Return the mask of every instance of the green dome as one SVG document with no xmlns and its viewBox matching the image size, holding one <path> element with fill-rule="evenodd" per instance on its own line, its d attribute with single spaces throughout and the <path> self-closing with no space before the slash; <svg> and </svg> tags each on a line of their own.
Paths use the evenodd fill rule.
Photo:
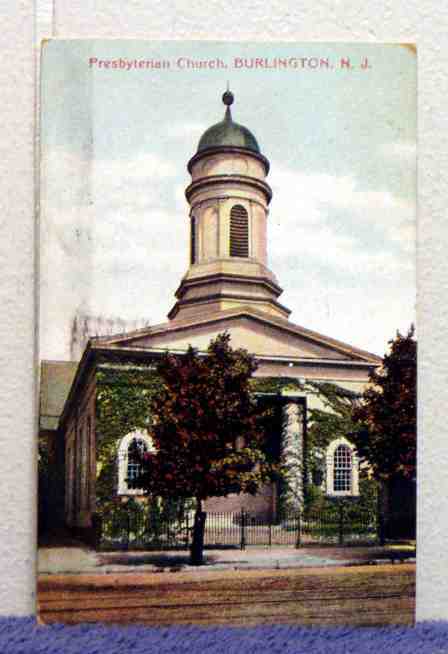
<svg viewBox="0 0 448 654">
<path fill-rule="evenodd" d="M 233 96 L 228 90 L 223 96 L 223 103 L 227 106 L 224 119 L 220 122 L 207 129 L 200 139 L 197 150 L 198 153 L 208 149 L 225 146 L 243 148 L 251 151 L 260 154 L 260 149 L 256 139 L 249 129 L 234 122 L 231 115 L 230 106 L 233 102 Z"/>
</svg>

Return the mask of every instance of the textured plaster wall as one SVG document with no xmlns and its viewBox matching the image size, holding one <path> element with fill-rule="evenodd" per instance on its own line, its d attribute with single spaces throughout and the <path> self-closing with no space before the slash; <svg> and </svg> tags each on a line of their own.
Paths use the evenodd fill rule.
<svg viewBox="0 0 448 654">
<path fill-rule="evenodd" d="M 34 112 L 33 3 L 29 0 L 2 6 L 2 53 L 0 61 L 0 115 L 1 137 L 0 176 L 0 450 L 0 485 L 2 496 L 0 515 L 0 612 L 7 614 L 27 614 L 33 611 L 35 599 L 34 577 L 35 573 L 36 475 L 34 352 L 34 229 L 33 164 Z"/>
<path fill-rule="evenodd" d="M 448 9 L 436 0 L 387 0 L 383 2 L 350 0 L 340 3 L 329 0 L 299 2 L 282 0 L 240 2 L 228 12 L 228 3 L 221 0 L 197 0 L 194 4 L 178 1 L 94 0 L 37 0 L 35 37 L 134 37 L 154 39 L 247 39 L 417 42 L 419 49 L 419 239 L 418 257 L 419 285 L 418 329 L 420 358 L 418 581 L 417 592 L 417 615 L 419 619 L 448 618 L 448 444 L 445 408 L 448 404 L 447 339 L 448 232 L 445 225 L 447 200 L 448 119 L 446 110 L 448 53 L 445 41 L 448 30 Z M 34 610 L 35 529 L 35 474 L 34 329 L 34 259 L 33 166 L 34 68 L 33 55 L 34 5 L 30 0 L 2 4 L 2 56 L 0 64 L 2 145 L 0 184 L 0 300 L 1 304 L 0 337 L 0 454 L 2 507 L 0 525 L 0 560 L 3 568 L 0 589 L 0 605 L 2 614 L 28 614 Z"/>
</svg>

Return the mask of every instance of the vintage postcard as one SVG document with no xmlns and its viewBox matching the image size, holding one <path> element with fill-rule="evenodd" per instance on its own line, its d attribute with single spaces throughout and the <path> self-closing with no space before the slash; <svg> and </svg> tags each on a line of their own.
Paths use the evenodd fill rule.
<svg viewBox="0 0 448 654">
<path fill-rule="evenodd" d="M 39 612 L 42 622 L 91 622 L 223 625 L 289 624 L 336 625 L 412 624 L 414 617 L 415 568 L 416 438 L 415 226 L 416 220 L 416 48 L 408 44 L 153 42 L 116 40 L 49 40 L 42 45 L 41 83 L 39 415 Z"/>
</svg>

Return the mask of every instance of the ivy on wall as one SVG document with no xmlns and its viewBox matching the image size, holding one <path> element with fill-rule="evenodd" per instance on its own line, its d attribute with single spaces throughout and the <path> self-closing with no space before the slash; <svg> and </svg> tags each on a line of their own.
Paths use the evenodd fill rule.
<svg viewBox="0 0 448 654">
<path fill-rule="evenodd" d="M 253 383 L 254 392 L 281 396 L 287 391 L 308 396 L 305 454 L 303 463 L 307 479 L 304 490 L 304 503 L 306 511 L 320 511 L 337 512 L 338 508 L 334 500 L 327 497 L 321 483 L 325 481 L 326 451 L 330 443 L 337 438 L 346 437 L 350 441 L 350 436 L 359 427 L 353 418 L 353 411 L 358 404 L 361 396 L 357 393 L 330 382 L 300 382 L 297 378 L 285 377 L 275 378 L 254 378 Z M 358 500 L 346 499 L 337 501 L 343 503 L 348 513 L 355 515 L 365 511 L 374 513 L 376 509 L 378 486 L 376 481 L 369 478 L 368 468 L 360 471 L 360 494 Z M 318 407 L 312 405 L 308 400 L 313 396 L 319 400 Z"/>
<path fill-rule="evenodd" d="M 290 377 L 255 377 L 250 381 L 255 393 L 264 393 L 281 395 L 282 392 L 287 391 L 296 391 L 298 392 L 303 391 L 305 386 L 298 379 Z"/>
<path fill-rule="evenodd" d="M 118 475 L 117 457 L 120 440 L 128 433 L 137 430 L 151 430 L 151 419 L 148 408 L 151 397 L 161 383 L 154 369 L 147 365 L 121 364 L 100 366 L 97 372 L 96 425 L 97 443 L 97 506 L 100 513 L 110 511 L 112 505 L 123 502 L 116 494 Z M 324 473 L 325 451 L 331 441 L 341 436 L 349 437 L 356 427 L 351 416 L 359 395 L 331 383 L 310 382 L 302 383 L 297 379 L 285 376 L 274 378 L 254 377 L 251 382 L 254 393 L 280 396 L 287 391 L 308 396 L 313 395 L 320 399 L 320 408 L 308 406 L 307 418 L 305 466 L 308 482 L 305 486 L 305 504 L 308 508 L 334 506 L 318 485 L 311 482 Z M 376 495 L 376 483 L 368 479 L 361 479 L 361 502 L 372 508 Z M 177 511 L 177 507 L 167 506 L 166 510 Z"/>
<path fill-rule="evenodd" d="M 148 366 L 123 365 L 119 368 L 102 366 L 97 370 L 96 425 L 97 449 L 97 501 L 99 509 L 109 503 L 111 499 L 116 497 L 116 492 L 118 480 L 118 468 L 117 461 L 119 444 L 123 437 L 134 430 L 144 430 L 150 428 L 149 401 L 159 382 L 155 372 Z"/>
<path fill-rule="evenodd" d="M 360 395 L 333 383 L 325 382 L 307 382 L 306 389 L 318 397 L 321 404 L 320 408 L 310 407 L 308 411 L 306 465 L 311 482 L 325 481 L 326 465 L 326 449 L 333 440 L 344 437 L 351 441 L 351 435 L 359 428 L 353 417 L 354 408 L 359 404 Z M 305 511 L 317 511 L 335 512 L 339 510 L 338 505 L 342 503 L 346 510 L 346 514 L 354 520 L 364 513 L 375 514 L 377 509 L 378 486 L 377 482 L 369 477 L 369 468 L 360 469 L 359 499 L 354 500 L 349 498 L 345 499 L 338 498 L 337 503 L 332 499 L 328 498 L 318 482 L 308 484 L 305 499 Z"/>
</svg>

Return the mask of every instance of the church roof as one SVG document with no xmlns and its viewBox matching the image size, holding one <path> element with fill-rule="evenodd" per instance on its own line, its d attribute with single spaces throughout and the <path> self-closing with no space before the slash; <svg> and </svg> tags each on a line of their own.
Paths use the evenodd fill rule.
<svg viewBox="0 0 448 654">
<path fill-rule="evenodd" d="M 260 155 L 260 149 L 256 139 L 249 129 L 233 121 L 231 113 L 230 106 L 233 102 L 234 98 L 233 94 L 228 91 L 223 96 L 223 101 L 226 106 L 225 116 L 223 120 L 206 130 L 200 139 L 197 150 L 198 154 L 208 149 L 219 147 L 235 147 L 247 149 Z"/>
<path fill-rule="evenodd" d="M 91 340 L 92 347 L 112 347 L 129 346 L 139 348 L 148 346 L 152 337 L 183 332 L 192 333 L 196 330 L 225 321 L 230 321 L 243 318 L 249 319 L 250 321 L 263 324 L 281 332 L 297 337 L 315 348 L 321 348 L 327 352 L 328 359 L 352 361 L 357 361 L 376 366 L 382 363 L 381 357 L 333 338 L 321 334 L 288 321 L 247 306 L 223 310 L 212 314 L 208 314 L 204 317 L 196 316 L 181 320 L 176 320 L 127 333 L 114 336 L 100 337 Z M 256 356 L 259 352 L 250 352 Z M 275 358 L 275 352 L 271 353 Z M 296 354 L 300 359 L 300 353 Z"/>
<path fill-rule="evenodd" d="M 57 429 L 59 418 L 62 413 L 63 409 L 78 368 L 78 363 L 69 361 L 44 361 L 41 363 L 40 388 L 40 430 L 53 430 Z"/>
<path fill-rule="evenodd" d="M 177 354 L 183 354 L 190 345 L 203 354 L 207 351 L 210 341 L 222 332 L 230 333 L 233 347 L 243 348 L 252 354 L 260 365 L 257 375 L 277 376 L 290 368 L 290 376 L 360 383 L 367 383 L 370 371 L 382 364 L 381 357 L 288 321 L 287 317 L 281 317 L 287 310 L 279 313 L 260 291 L 260 287 L 267 284 L 265 275 L 269 272 L 270 297 L 277 298 L 281 291 L 271 273 L 260 263 L 255 275 L 251 266 L 235 269 L 233 260 L 230 272 L 220 266 L 187 279 L 194 292 L 198 293 L 199 283 L 215 283 L 214 275 L 222 282 L 235 284 L 236 292 L 224 291 L 219 287 L 216 298 L 212 292 L 201 297 L 196 305 L 187 297 L 185 313 L 173 314 L 169 322 L 121 334 L 97 337 L 89 340 L 79 364 L 59 362 L 59 367 L 46 361 L 42 368 L 41 416 L 47 416 L 63 425 L 79 395 L 87 375 L 98 365 L 132 365 L 135 359 L 139 364 L 150 365 L 167 351 Z M 214 152 L 236 151 L 241 155 L 244 151 L 264 163 L 266 175 L 269 169 L 269 162 L 261 153 L 255 136 L 245 127 L 234 122 L 230 108 L 234 99 L 228 89 L 222 99 L 226 107 L 224 119 L 206 130 L 200 139 L 196 153 L 188 164 L 190 172 L 196 161 Z M 246 295 L 237 287 L 248 280 L 256 288 Z M 222 185 L 222 178 L 239 176 L 216 175 Z M 191 293 L 193 300 L 199 296 Z"/>
<path fill-rule="evenodd" d="M 196 316 L 112 336 L 102 336 L 90 339 L 79 364 L 59 362 L 57 365 L 66 366 L 65 375 L 70 371 L 71 383 L 58 387 L 58 380 L 54 378 L 52 387 L 59 391 L 55 402 L 60 416 L 59 423 L 67 417 L 82 385 L 88 370 L 101 361 L 115 364 L 122 360 L 126 362 L 135 359 L 142 363 L 150 363 L 167 351 L 177 354 L 184 353 L 190 343 L 201 352 L 206 352 L 211 337 L 227 330 L 240 341 L 232 346 L 247 348 L 259 362 L 294 365 L 296 374 L 303 368 L 305 378 L 308 371 L 314 379 L 316 371 L 333 369 L 336 375 L 330 377 L 336 384 L 341 371 L 349 369 L 360 371 L 361 376 L 366 382 L 368 372 L 382 364 L 381 357 L 305 328 L 247 306 L 215 312 L 204 317 Z M 263 344 L 264 352 L 255 352 L 250 343 Z M 55 365 L 48 365 L 47 374 L 59 372 Z M 251 335 L 255 335 L 255 341 L 251 341 Z"/>
</svg>

